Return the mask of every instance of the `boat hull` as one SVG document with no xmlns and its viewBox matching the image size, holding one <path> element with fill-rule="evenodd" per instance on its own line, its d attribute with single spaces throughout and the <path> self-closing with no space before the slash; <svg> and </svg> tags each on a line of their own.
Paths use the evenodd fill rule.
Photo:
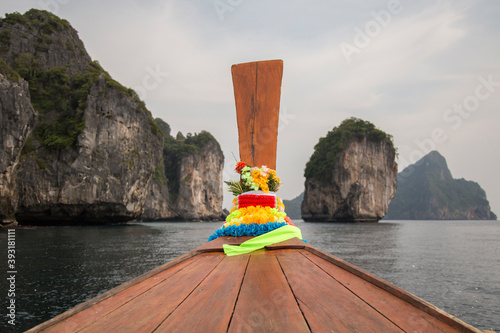
<svg viewBox="0 0 500 333">
<path fill-rule="evenodd" d="M 224 254 L 222 244 L 240 244 L 251 237 L 220 237 L 182 256 L 33 328 L 27 332 L 237 332 L 273 331 L 280 332 L 482 332 L 429 303 L 345 261 L 295 238 L 245 255 L 229 257 Z"/>
</svg>

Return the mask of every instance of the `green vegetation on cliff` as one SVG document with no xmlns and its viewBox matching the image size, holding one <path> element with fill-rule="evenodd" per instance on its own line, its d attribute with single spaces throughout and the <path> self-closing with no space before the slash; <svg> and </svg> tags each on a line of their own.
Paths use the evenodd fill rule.
<svg viewBox="0 0 500 333">
<path fill-rule="evenodd" d="M 33 9 L 23 14 L 16 13 L 6 14 L 5 19 L 0 19 L 1 37 L 1 52 L 8 52 L 11 44 L 11 29 L 18 25 L 24 25 L 27 39 L 30 34 L 36 38 L 34 53 L 14 53 L 12 68 L 18 75 L 28 82 L 32 105 L 39 113 L 39 124 L 33 133 L 33 137 L 40 141 L 41 145 L 48 149 L 64 149 L 75 145 L 77 141 L 77 136 L 84 130 L 83 109 L 91 84 L 95 82 L 98 69 L 95 65 L 91 65 L 85 73 L 71 75 L 68 67 L 55 67 L 47 68 L 41 64 L 40 57 L 47 58 L 45 54 L 48 50 L 51 43 L 58 43 L 52 36 L 53 32 L 72 29 L 68 22 L 46 11 Z"/>
<path fill-rule="evenodd" d="M 209 132 L 205 131 L 193 135 L 189 132 L 185 138 L 180 131 L 175 138 L 170 135 L 171 130 L 169 125 L 160 118 L 156 118 L 155 121 L 158 126 L 162 131 L 164 136 L 164 147 L 163 151 L 165 174 L 168 184 L 169 191 L 172 198 L 176 196 L 179 191 L 181 179 L 180 178 L 180 170 L 182 158 L 197 152 L 206 146 L 210 142 L 214 142 L 220 152 L 221 150 L 220 146 L 217 141 Z"/>
<path fill-rule="evenodd" d="M 40 112 L 39 124 L 32 135 L 47 149 L 57 149 L 62 150 L 76 145 L 78 135 L 86 128 L 83 116 L 91 86 L 95 83 L 103 71 L 97 62 L 92 62 L 84 73 L 70 76 L 66 67 L 54 67 L 47 70 L 43 70 L 37 66 L 37 61 L 29 54 L 23 54 L 16 61 L 15 69 L 29 84 L 32 106 Z"/>
<path fill-rule="evenodd" d="M 304 174 L 306 178 L 313 178 L 322 181 L 330 182 L 332 175 L 332 168 L 336 162 L 340 153 L 348 146 L 351 141 L 356 140 L 360 141 L 365 139 L 377 143 L 385 141 L 392 147 L 394 147 L 392 136 L 378 129 L 370 122 L 360 119 L 352 117 L 343 121 L 339 126 L 328 132 L 327 136 L 321 138 L 314 148 L 314 152 L 306 166 Z"/>
<path fill-rule="evenodd" d="M 10 66 L 2 60 L 0 64 L 0 71 L 9 75 L 11 79 L 17 75 L 28 81 L 32 105 L 39 113 L 38 125 L 33 134 L 33 138 L 39 141 L 42 147 L 49 150 L 62 150 L 76 146 L 79 134 L 85 129 L 84 114 L 86 104 L 91 88 L 100 78 L 104 78 L 107 89 L 112 89 L 135 100 L 137 107 L 136 112 L 149 113 L 151 130 L 155 135 L 161 135 L 161 131 L 153 120 L 149 111 L 133 90 L 125 87 L 113 79 L 100 65 L 97 61 L 91 61 L 81 43 L 76 36 L 76 32 L 66 20 L 61 19 L 49 12 L 33 9 L 23 14 L 16 13 L 6 14 L 5 18 L 0 20 L 0 55 L 8 56 L 12 62 Z M 18 30 L 17 35 L 19 39 L 19 31 L 26 31 L 21 38 L 26 38 L 22 43 L 28 43 L 34 39 L 34 52 L 20 54 L 10 50 L 11 36 L 14 30 Z M 77 71 L 72 65 L 59 66 L 49 63 L 47 59 L 57 58 L 62 52 L 80 66 Z M 25 26 L 20 30 L 19 25 Z M 18 73 L 13 76 L 12 71 Z"/>
<path fill-rule="evenodd" d="M 52 43 L 62 43 L 52 35 L 56 32 L 65 31 L 74 31 L 69 22 L 47 11 L 34 9 L 32 9 L 23 14 L 16 12 L 6 14 L 5 18 L 0 18 L 0 29 L 3 29 L 0 33 L 0 52 L 8 52 L 12 42 L 11 28 L 18 25 L 24 26 L 23 31 L 28 31 L 23 34 L 25 38 L 30 34 L 36 38 L 34 46 L 36 56 L 49 50 L 49 45 Z M 75 45 L 68 45 L 65 46 L 70 49 L 75 49 Z M 80 52 L 86 52 L 80 48 Z"/>
<path fill-rule="evenodd" d="M 61 30 L 71 28 L 71 26 L 67 20 L 62 19 L 51 13 L 47 11 L 40 10 L 32 9 L 23 14 L 17 12 L 11 13 L 7 13 L 4 18 L 0 18 L 0 27 L 6 24 L 14 25 L 15 24 L 20 24 L 30 29 L 36 29 L 46 34 L 50 34 L 57 30 Z"/>
<path fill-rule="evenodd" d="M 4 60 L 0 58 L 0 74 L 1 74 L 11 81 L 17 81 L 22 78 L 21 77 L 18 73 L 13 70 Z"/>
<path fill-rule="evenodd" d="M 11 37 L 11 31 L 9 30 L 5 30 L 1 32 L 0 33 L 0 52 L 5 52 L 9 50 L 11 41 L 10 39 Z"/>
</svg>

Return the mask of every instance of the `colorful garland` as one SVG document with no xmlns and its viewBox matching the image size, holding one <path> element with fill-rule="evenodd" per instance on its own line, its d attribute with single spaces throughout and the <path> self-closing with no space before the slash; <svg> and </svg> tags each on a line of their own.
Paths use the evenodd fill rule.
<svg viewBox="0 0 500 333">
<path fill-rule="evenodd" d="M 237 197 L 233 200 L 233 206 L 223 226 L 210 236 L 209 241 L 217 238 L 221 236 L 258 236 L 287 225 L 294 225 L 284 211 L 284 206 L 282 200 L 274 194 L 281 185 L 281 180 L 277 176 L 276 171 L 263 166 L 261 168 L 253 167 L 243 162 L 238 162 L 235 169 L 240 175 L 240 180 L 225 182 L 229 186 L 229 190 Z"/>
<path fill-rule="evenodd" d="M 288 224 L 284 222 L 279 223 L 256 224 L 254 223 L 246 225 L 234 226 L 223 227 L 217 230 L 209 237 L 208 241 L 211 241 L 219 237 L 224 236 L 240 237 L 241 236 L 257 236 L 262 235 L 271 231 L 282 227 Z"/>
<path fill-rule="evenodd" d="M 271 208 L 267 206 L 248 206 L 235 210 L 227 216 L 224 226 L 245 224 L 257 223 L 255 224 L 263 224 L 271 222 L 291 222 L 290 218 L 286 216 L 286 212 L 279 212 L 277 208 Z"/>
</svg>

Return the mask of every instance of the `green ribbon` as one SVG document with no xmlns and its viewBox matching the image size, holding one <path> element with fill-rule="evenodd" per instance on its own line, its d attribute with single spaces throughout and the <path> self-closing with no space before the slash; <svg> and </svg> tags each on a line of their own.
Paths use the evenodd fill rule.
<svg viewBox="0 0 500 333">
<path fill-rule="evenodd" d="M 287 225 L 253 238 L 244 242 L 239 245 L 235 245 L 223 244 L 224 253 L 228 256 L 234 256 L 248 253 L 257 250 L 264 248 L 266 246 L 281 242 L 296 237 L 302 239 L 301 230 L 295 226 Z"/>
</svg>

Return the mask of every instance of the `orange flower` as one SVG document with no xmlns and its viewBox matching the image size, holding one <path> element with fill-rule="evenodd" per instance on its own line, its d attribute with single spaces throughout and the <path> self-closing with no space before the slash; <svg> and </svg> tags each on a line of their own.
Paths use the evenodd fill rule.
<svg viewBox="0 0 500 333">
<path fill-rule="evenodd" d="M 260 174 L 260 170 L 258 169 L 256 169 L 252 171 L 251 174 L 251 175 L 254 179 L 259 178 Z"/>
</svg>

